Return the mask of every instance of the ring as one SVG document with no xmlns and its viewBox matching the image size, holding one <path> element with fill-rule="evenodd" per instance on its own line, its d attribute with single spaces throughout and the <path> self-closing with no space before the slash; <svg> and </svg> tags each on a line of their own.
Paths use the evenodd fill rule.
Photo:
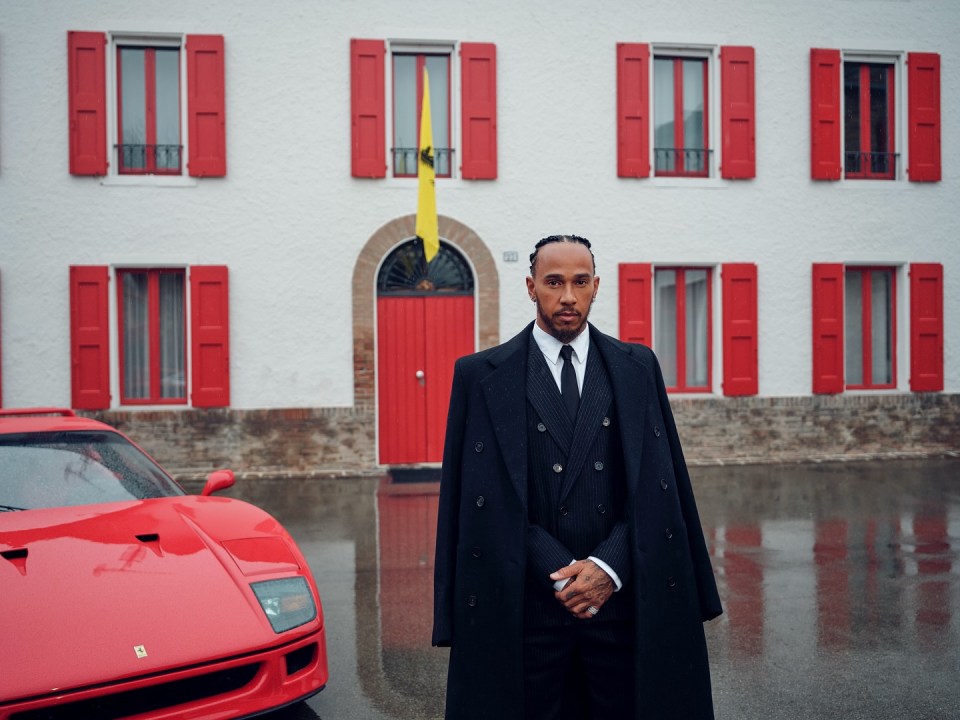
<svg viewBox="0 0 960 720">
<path fill-rule="evenodd" d="M 588 606 L 587 611 L 591 616 L 595 616 L 597 615 L 599 611 L 597 607 L 593 606 Z"/>
</svg>

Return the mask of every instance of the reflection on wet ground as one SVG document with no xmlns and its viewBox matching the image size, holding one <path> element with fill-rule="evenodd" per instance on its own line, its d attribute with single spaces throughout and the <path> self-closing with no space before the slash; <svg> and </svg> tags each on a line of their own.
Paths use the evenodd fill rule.
<svg viewBox="0 0 960 720">
<path fill-rule="evenodd" d="M 707 627 L 718 719 L 899 718 L 960 719 L 960 459 L 876 463 L 692 468 L 695 488 L 726 612 Z M 239 483 L 230 493 L 261 505 L 281 520 L 301 545 L 316 576 L 325 607 L 331 668 L 330 686 L 306 704 L 276 715 L 287 718 L 395 718 L 407 720 L 442 717 L 447 651 L 430 647 L 432 604 L 432 563 L 437 495 L 436 484 L 391 483 L 374 477 L 328 480 L 252 480 Z"/>
</svg>

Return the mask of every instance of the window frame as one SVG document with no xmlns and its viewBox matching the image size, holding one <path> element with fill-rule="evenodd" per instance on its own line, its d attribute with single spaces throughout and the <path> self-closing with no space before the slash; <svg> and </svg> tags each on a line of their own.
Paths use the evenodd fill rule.
<svg viewBox="0 0 960 720">
<path fill-rule="evenodd" d="M 720 98 L 720 65 L 718 60 L 721 46 L 712 44 L 650 43 L 650 56 L 648 73 L 649 85 L 649 138 L 651 179 L 668 183 L 677 182 L 684 184 L 707 180 L 720 180 L 718 151 L 721 134 L 718 124 L 721 114 L 718 110 Z M 678 173 L 674 171 L 661 172 L 656 169 L 656 91 L 655 72 L 656 60 L 668 58 L 676 60 L 692 59 L 705 61 L 704 97 L 705 107 L 704 119 L 705 171 L 696 173 Z M 676 77 L 677 71 L 675 65 L 674 76 L 674 117 L 676 117 L 676 105 L 678 101 L 676 89 Z"/>
<path fill-rule="evenodd" d="M 444 40 L 412 41 L 386 39 L 385 44 L 386 87 L 385 110 L 387 117 L 387 179 L 405 183 L 417 178 L 416 174 L 394 174 L 395 109 L 396 79 L 394 69 L 394 55 L 412 55 L 417 57 L 417 71 L 416 128 L 419 150 L 419 135 L 422 106 L 422 59 L 429 55 L 436 56 L 446 55 L 448 59 L 447 108 L 448 137 L 450 145 L 449 174 L 436 174 L 437 178 L 448 180 L 460 178 L 459 165 L 462 161 L 461 117 L 460 56 L 460 42 Z"/>
<path fill-rule="evenodd" d="M 877 265 L 843 264 L 844 300 L 844 389 L 853 391 L 860 390 L 895 390 L 898 386 L 898 335 L 897 330 L 898 320 L 897 283 L 898 267 L 890 265 Z M 873 272 L 885 272 L 890 277 L 890 288 L 891 306 L 889 310 L 891 361 L 890 373 L 891 381 L 887 383 L 873 383 L 872 349 L 873 330 L 872 309 L 873 300 L 871 292 Z M 849 339 L 846 327 L 846 319 L 849 314 L 846 297 L 847 275 L 852 272 L 860 273 L 861 279 L 861 369 L 863 382 L 858 384 L 849 383 L 847 379 L 847 364 L 848 360 L 847 343 Z"/>
<path fill-rule="evenodd" d="M 843 175 L 844 179 L 893 180 L 899 179 L 902 154 L 898 150 L 898 134 L 901 124 L 897 119 L 897 114 L 900 103 L 901 84 L 898 78 L 898 63 L 896 58 L 861 57 L 843 54 L 841 58 L 841 100 Z M 870 169 L 870 163 L 861 161 L 860 165 L 867 169 L 859 171 L 848 171 L 849 155 L 853 152 L 860 156 L 872 156 L 873 152 L 870 148 L 871 126 L 870 82 L 869 75 L 871 67 L 886 67 L 888 87 L 887 98 L 887 131 L 888 137 L 886 153 L 893 159 L 889 171 L 875 172 Z M 859 150 L 849 152 L 846 142 L 847 132 L 846 71 L 848 65 L 859 65 Z"/>
<path fill-rule="evenodd" d="M 710 160 L 713 150 L 710 146 L 710 88 L 709 63 L 707 58 L 660 54 L 653 57 L 654 77 L 654 106 L 656 95 L 656 61 L 670 60 L 673 65 L 673 148 L 659 148 L 653 145 L 653 168 L 655 177 L 710 177 Z M 702 163 L 703 171 L 691 171 L 684 168 L 686 152 L 696 150 L 686 148 L 685 126 L 683 122 L 677 122 L 678 117 L 683 118 L 684 92 L 684 63 L 692 60 L 703 65 L 703 104 L 704 102 L 702 150 L 705 156 Z M 674 152 L 674 170 L 658 170 L 657 153 L 665 150 Z M 653 108 L 654 136 L 656 138 L 656 109 Z M 681 148 L 681 135 L 683 144 Z"/>
<path fill-rule="evenodd" d="M 190 378 L 192 371 L 190 352 L 191 337 L 190 333 L 189 276 L 187 268 L 174 266 L 156 267 L 117 266 L 113 273 L 116 280 L 116 340 L 118 397 L 120 405 L 143 406 L 170 405 L 187 406 L 190 402 Z M 132 398 L 127 395 L 125 382 L 126 364 L 124 345 L 124 321 L 123 277 L 127 274 L 146 274 L 148 281 L 148 307 L 150 390 L 148 398 Z M 159 277 L 165 274 L 181 276 L 183 283 L 183 299 L 182 303 L 184 392 L 182 396 L 175 398 L 160 398 L 160 304 Z"/>
<path fill-rule="evenodd" d="M 106 109 L 108 161 L 107 174 L 101 181 L 108 185 L 167 185 L 192 187 L 197 185 L 197 177 L 191 176 L 185 167 L 190 155 L 187 61 L 187 33 L 145 33 L 107 32 L 106 75 Z M 119 155 L 121 141 L 119 84 L 120 80 L 119 52 L 121 47 L 162 48 L 178 48 L 178 60 L 180 149 L 180 169 L 178 173 L 166 172 L 138 172 L 122 171 Z"/>
<path fill-rule="evenodd" d="M 651 309 L 651 325 L 653 349 L 657 353 L 657 326 L 658 304 L 656 285 L 657 272 L 666 271 L 675 271 L 676 295 L 676 306 L 675 311 L 676 321 L 676 385 L 666 385 L 668 393 L 710 394 L 714 392 L 713 380 L 714 366 L 714 284 L 715 267 L 711 265 L 690 265 L 654 264 L 652 268 L 651 283 L 652 300 Z M 707 331 L 706 344 L 707 380 L 704 386 L 689 386 L 686 375 L 686 290 L 685 275 L 687 271 L 705 271 L 707 280 L 706 297 L 707 304 L 706 311 Z M 658 352 L 658 358 L 662 359 Z"/>
<path fill-rule="evenodd" d="M 892 182 L 907 180 L 906 170 L 909 164 L 908 150 L 904 128 L 908 128 L 905 65 L 907 58 L 905 53 L 898 51 L 893 52 L 845 50 L 840 49 L 839 81 L 840 145 L 841 181 L 851 180 L 850 186 L 871 186 L 877 179 Z M 893 172 L 885 174 L 847 173 L 846 148 L 846 116 L 845 67 L 847 63 L 855 63 L 863 65 L 888 65 L 892 67 L 893 92 L 888 97 L 888 123 L 890 127 L 890 152 L 894 155 Z M 861 128 L 864 119 L 861 115 Z M 861 104 L 863 91 L 861 86 Z"/>
</svg>

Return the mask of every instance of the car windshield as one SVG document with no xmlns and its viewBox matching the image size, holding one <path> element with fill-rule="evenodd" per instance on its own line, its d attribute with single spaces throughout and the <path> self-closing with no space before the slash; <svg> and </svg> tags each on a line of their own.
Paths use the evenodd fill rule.
<svg viewBox="0 0 960 720">
<path fill-rule="evenodd" d="M 186 494 L 156 463 L 119 434 L 107 431 L 78 431 L 72 432 L 31 433 L 0 435 L 0 511 L 24 510 L 144 499 Z"/>
</svg>

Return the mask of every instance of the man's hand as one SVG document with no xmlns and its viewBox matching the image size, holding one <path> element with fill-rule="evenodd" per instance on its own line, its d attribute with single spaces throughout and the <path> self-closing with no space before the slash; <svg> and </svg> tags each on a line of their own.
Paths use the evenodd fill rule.
<svg viewBox="0 0 960 720">
<path fill-rule="evenodd" d="M 590 559 L 577 561 L 551 574 L 549 579 L 556 581 L 572 578 L 561 590 L 554 593 L 557 599 L 573 616 L 584 620 L 592 618 L 594 614 L 587 611 L 591 606 L 599 611 L 615 590 L 614 582 L 607 573 Z"/>
</svg>

